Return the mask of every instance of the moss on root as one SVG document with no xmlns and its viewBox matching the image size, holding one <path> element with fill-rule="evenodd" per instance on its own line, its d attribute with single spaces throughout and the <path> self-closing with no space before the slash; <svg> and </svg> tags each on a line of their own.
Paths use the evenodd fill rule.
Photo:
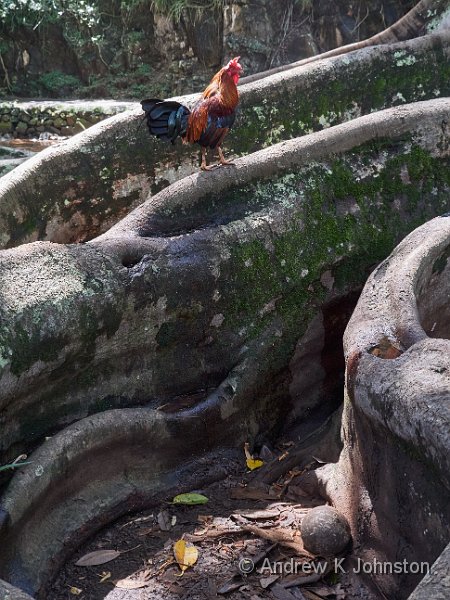
<svg viewBox="0 0 450 600">
<path fill-rule="evenodd" d="M 255 338 L 268 323 L 279 317 L 279 327 L 285 333 L 291 329 L 293 338 L 298 335 L 300 323 L 306 324 L 316 308 L 322 303 L 327 290 L 320 280 L 325 270 L 330 270 L 336 291 L 345 291 L 362 285 L 371 269 L 385 258 L 402 237 L 438 212 L 447 210 L 450 185 L 449 162 L 435 157 L 406 138 L 399 147 L 386 154 L 384 140 L 366 144 L 327 164 L 314 165 L 269 181 L 255 184 L 259 195 L 265 193 L 268 213 L 282 210 L 287 197 L 292 204 L 291 216 L 283 230 L 240 242 L 233 247 L 227 269 L 230 282 L 230 306 L 227 318 Z M 241 192 L 243 198 L 249 195 L 248 187 Z"/>
<path fill-rule="evenodd" d="M 88 363 L 94 353 L 99 336 L 111 337 L 118 330 L 122 317 L 121 303 L 124 295 L 118 290 L 116 296 L 110 293 L 115 283 L 108 263 L 96 255 L 80 255 L 74 247 L 43 247 L 37 245 L 31 247 L 25 260 L 10 254 L 2 258 L 1 269 L 9 274 L 2 291 L 2 300 L 0 324 L 0 368 L 8 367 L 14 375 L 19 376 L 37 362 L 54 362 L 59 359 L 72 360 L 76 354 L 79 365 Z M 100 304 L 95 302 L 96 297 L 103 298 Z"/>
<path fill-rule="evenodd" d="M 450 65 L 442 45 L 428 51 L 412 55 L 406 51 L 386 52 L 373 60 L 368 71 L 368 65 L 345 56 L 340 60 L 345 66 L 345 79 L 341 70 L 336 69 L 334 78 L 328 71 L 321 76 L 314 73 L 305 74 L 305 80 L 301 88 L 296 89 L 281 80 L 276 90 L 272 91 L 270 96 L 259 105 L 244 105 L 235 128 L 229 137 L 234 153 L 245 154 L 280 141 L 293 138 L 343 122 L 358 116 L 397 105 L 450 95 Z"/>
<path fill-rule="evenodd" d="M 447 161 L 435 157 L 406 138 L 393 144 L 388 140 L 378 140 L 360 147 L 327 163 L 313 164 L 296 172 L 286 173 L 270 180 L 260 180 L 244 187 L 220 194 L 220 198 L 207 197 L 211 207 L 247 206 L 249 197 L 256 212 L 222 226 L 237 242 L 230 245 L 230 259 L 223 264 L 228 284 L 222 292 L 227 326 L 245 332 L 246 337 L 255 338 L 268 327 L 273 327 L 273 338 L 284 336 L 287 331 L 292 330 L 292 341 L 324 300 L 328 288 L 320 281 L 324 271 L 330 270 L 336 290 L 343 291 L 362 285 L 371 268 L 386 257 L 400 238 L 430 217 L 442 206 L 442 213 L 447 209 L 450 174 Z M 10 362 L 12 373 L 19 375 L 37 361 L 54 361 L 69 342 L 65 335 L 46 336 L 38 322 L 31 327 L 23 327 L 22 322 L 11 329 L 1 329 L 0 338 L 2 361 Z M 97 337 L 102 334 L 113 335 L 120 323 L 121 314 L 111 306 L 100 315 L 89 308 L 89 296 L 100 292 L 101 284 L 93 278 L 83 283 L 86 301 L 80 304 L 69 328 L 76 327 L 86 361 L 94 354 Z M 158 335 L 158 344 L 170 343 L 178 334 L 178 322 L 163 327 Z M 258 214 L 267 216 L 267 225 L 258 226 Z M 246 235 L 236 235 L 235 227 L 240 227 Z M 279 223 L 272 232 L 273 223 Z"/>
</svg>

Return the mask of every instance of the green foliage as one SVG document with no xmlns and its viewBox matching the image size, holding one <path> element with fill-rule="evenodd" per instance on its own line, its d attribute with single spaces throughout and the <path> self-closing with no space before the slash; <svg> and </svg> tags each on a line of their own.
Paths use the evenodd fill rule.
<svg viewBox="0 0 450 600">
<path fill-rule="evenodd" d="M 79 23 L 91 27 L 95 25 L 99 20 L 98 11 L 98 3 L 87 0 L 0 0 L 0 19 L 3 25 L 8 28 L 15 28 L 21 25 L 35 28 L 45 22 L 54 23 L 69 16 L 73 18 Z"/>
<path fill-rule="evenodd" d="M 113 74 L 113 73 L 103 76 L 93 76 L 90 78 L 89 85 L 81 87 L 75 91 L 80 98 L 107 97 L 139 100 L 145 97 L 167 97 L 173 94 L 174 81 L 164 73 L 155 72 L 149 64 L 142 64 L 135 70 L 131 70 L 125 74 L 121 73 Z"/>
<path fill-rule="evenodd" d="M 137 67 L 136 72 L 137 75 L 147 76 L 152 74 L 152 67 L 148 64 L 142 64 Z"/>
<path fill-rule="evenodd" d="M 173 18 L 177 21 L 179 21 L 184 10 L 191 10 L 200 14 L 205 10 L 218 9 L 222 9 L 226 2 L 226 0 L 152 0 L 152 8 L 157 11 Z M 292 0 L 300 6 L 301 10 L 306 11 L 311 9 L 313 4 L 313 0 Z"/>
<path fill-rule="evenodd" d="M 180 21 L 183 11 L 187 10 L 191 10 L 198 13 L 198 17 L 203 11 L 214 9 L 223 8 L 226 0 L 152 0 L 152 8 L 156 11 L 166 15 L 172 18 L 176 21 Z"/>
<path fill-rule="evenodd" d="M 81 85 L 81 83 L 79 79 L 71 75 L 65 74 L 59 71 L 52 71 L 39 76 L 39 84 L 47 91 L 51 93 L 58 93 L 62 92 L 67 93 L 72 91 Z"/>
</svg>

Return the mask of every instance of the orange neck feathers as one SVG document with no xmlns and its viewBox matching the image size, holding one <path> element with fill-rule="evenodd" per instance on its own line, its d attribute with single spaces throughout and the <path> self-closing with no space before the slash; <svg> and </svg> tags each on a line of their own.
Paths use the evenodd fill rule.
<svg viewBox="0 0 450 600">
<path fill-rule="evenodd" d="M 236 84 L 234 80 L 225 67 L 217 73 L 203 93 L 203 98 L 208 98 L 218 94 L 220 95 L 220 102 L 224 107 L 235 110 L 239 100 L 239 96 Z"/>
</svg>

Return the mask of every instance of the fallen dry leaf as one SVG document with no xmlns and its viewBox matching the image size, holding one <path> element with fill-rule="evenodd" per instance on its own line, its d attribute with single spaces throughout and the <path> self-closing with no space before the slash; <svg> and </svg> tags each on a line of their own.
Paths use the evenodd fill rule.
<svg viewBox="0 0 450 600">
<path fill-rule="evenodd" d="M 241 525 L 241 530 L 250 532 L 263 539 L 265 539 L 273 543 L 276 543 L 294 550 L 298 556 L 313 558 L 315 556 L 308 552 L 304 549 L 303 542 L 299 532 L 294 532 L 290 529 L 286 528 L 278 527 L 274 529 L 265 529 L 252 525 Z"/>
<path fill-rule="evenodd" d="M 74 565 L 81 566 L 95 566 L 99 565 L 104 564 L 113 560 L 119 556 L 121 552 L 114 550 L 98 550 L 89 553 L 81 557 Z"/>
<path fill-rule="evenodd" d="M 99 583 L 102 583 L 109 579 L 111 576 L 111 572 L 105 572 L 105 571 L 99 576 L 101 577 Z"/>
<path fill-rule="evenodd" d="M 203 523 L 207 523 L 212 521 L 213 520 L 213 516 L 211 515 L 207 515 L 199 514 L 197 517 L 197 521 Z"/>
<path fill-rule="evenodd" d="M 332 569 L 332 563 L 329 561 L 317 561 L 312 574 L 308 575 L 300 576 L 294 575 L 289 575 L 283 579 L 282 583 L 283 587 L 287 588 L 300 586 L 307 585 L 318 582 L 326 576 Z"/>
<path fill-rule="evenodd" d="M 243 510 L 237 511 L 231 515 L 231 518 L 238 516 L 244 517 L 251 520 L 264 520 L 276 518 L 280 517 L 280 510 L 260 509 L 262 510 Z"/>
<path fill-rule="evenodd" d="M 171 517 L 168 511 L 166 510 L 162 510 L 157 516 L 158 525 L 162 531 L 168 531 L 170 530 L 172 525 L 171 521 Z"/>
<path fill-rule="evenodd" d="M 258 459 L 254 459 L 253 455 L 249 452 L 249 445 L 247 441 L 244 445 L 244 451 L 246 458 L 246 464 L 248 469 L 253 470 L 260 468 L 264 463 L 262 460 Z"/>
<path fill-rule="evenodd" d="M 124 578 L 115 582 L 115 587 L 121 589 L 125 589 L 130 590 L 142 588 L 148 585 L 150 581 L 141 579 Z"/>
<path fill-rule="evenodd" d="M 296 590 L 296 596 L 276 582 L 271 588 L 272 593 L 277 600 L 305 600 L 304 596 L 300 590 Z"/>
<path fill-rule="evenodd" d="M 257 469 L 263 466 L 264 462 L 262 460 L 258 459 L 247 459 L 246 462 L 248 469 L 253 470 Z"/>
<path fill-rule="evenodd" d="M 384 359 L 396 359 L 402 354 L 402 350 L 393 345 L 387 337 L 383 337 L 378 344 L 369 349 L 369 353 L 377 357 Z"/>
<path fill-rule="evenodd" d="M 280 578 L 280 575 L 272 575 L 270 576 L 261 578 L 260 580 L 260 584 L 263 589 L 265 589 L 272 585 L 272 584 Z"/>
<path fill-rule="evenodd" d="M 69 590 L 72 595 L 79 595 L 81 594 L 83 590 L 74 586 L 70 586 L 70 588 Z"/>
<path fill-rule="evenodd" d="M 198 551 L 194 544 L 190 542 L 186 542 L 184 539 L 180 539 L 174 544 L 173 549 L 174 555 L 177 562 L 180 567 L 182 574 L 184 573 L 186 569 L 192 566 L 197 562 L 198 556 Z"/>
<path fill-rule="evenodd" d="M 335 592 L 333 588 L 327 586 L 321 585 L 317 585 L 312 588 L 308 590 L 317 596 L 324 598 L 326 598 L 330 596 L 335 596 Z"/>
<path fill-rule="evenodd" d="M 240 588 L 243 584 L 243 580 L 242 576 L 238 575 L 234 575 L 233 577 L 228 580 L 217 590 L 217 594 L 224 595 L 236 590 Z"/>
</svg>

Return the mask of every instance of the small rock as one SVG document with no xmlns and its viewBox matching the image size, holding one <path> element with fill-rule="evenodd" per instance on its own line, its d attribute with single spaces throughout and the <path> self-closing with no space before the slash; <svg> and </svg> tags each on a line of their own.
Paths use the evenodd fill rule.
<svg viewBox="0 0 450 600">
<path fill-rule="evenodd" d="M 11 133 L 13 128 L 10 122 L 0 121 L 0 135 L 6 134 L 7 133 Z"/>
<path fill-rule="evenodd" d="M 66 121 L 59 117 L 58 117 L 54 119 L 54 123 L 53 124 L 56 128 L 60 129 L 60 128 L 65 126 L 66 125 Z"/>
<path fill-rule="evenodd" d="M 225 319 L 224 315 L 220 313 L 221 314 L 218 314 L 214 315 L 210 323 L 210 326 L 216 327 L 220 327 L 223 323 Z"/>
<path fill-rule="evenodd" d="M 46 128 L 48 132 L 57 136 L 59 136 L 61 132 L 60 133 L 60 129 L 59 129 L 54 126 L 48 126 Z"/>
<path fill-rule="evenodd" d="M 301 525 L 301 533 L 305 549 L 313 554 L 325 557 L 335 556 L 345 549 L 351 538 L 349 525 L 345 517 L 338 511 L 334 508 L 329 506 L 320 506 L 310 510 L 307 515 L 303 518 Z"/>
<path fill-rule="evenodd" d="M 22 121 L 18 121 L 20 122 L 16 125 L 16 131 L 21 134 L 25 133 L 27 131 L 28 127 L 28 123 Z"/>
<path fill-rule="evenodd" d="M 85 119 L 79 118 L 76 122 L 74 128 L 74 130 L 78 133 L 83 131 L 88 128 L 91 124 Z M 67 121 L 68 123 L 68 118 Z"/>
</svg>

